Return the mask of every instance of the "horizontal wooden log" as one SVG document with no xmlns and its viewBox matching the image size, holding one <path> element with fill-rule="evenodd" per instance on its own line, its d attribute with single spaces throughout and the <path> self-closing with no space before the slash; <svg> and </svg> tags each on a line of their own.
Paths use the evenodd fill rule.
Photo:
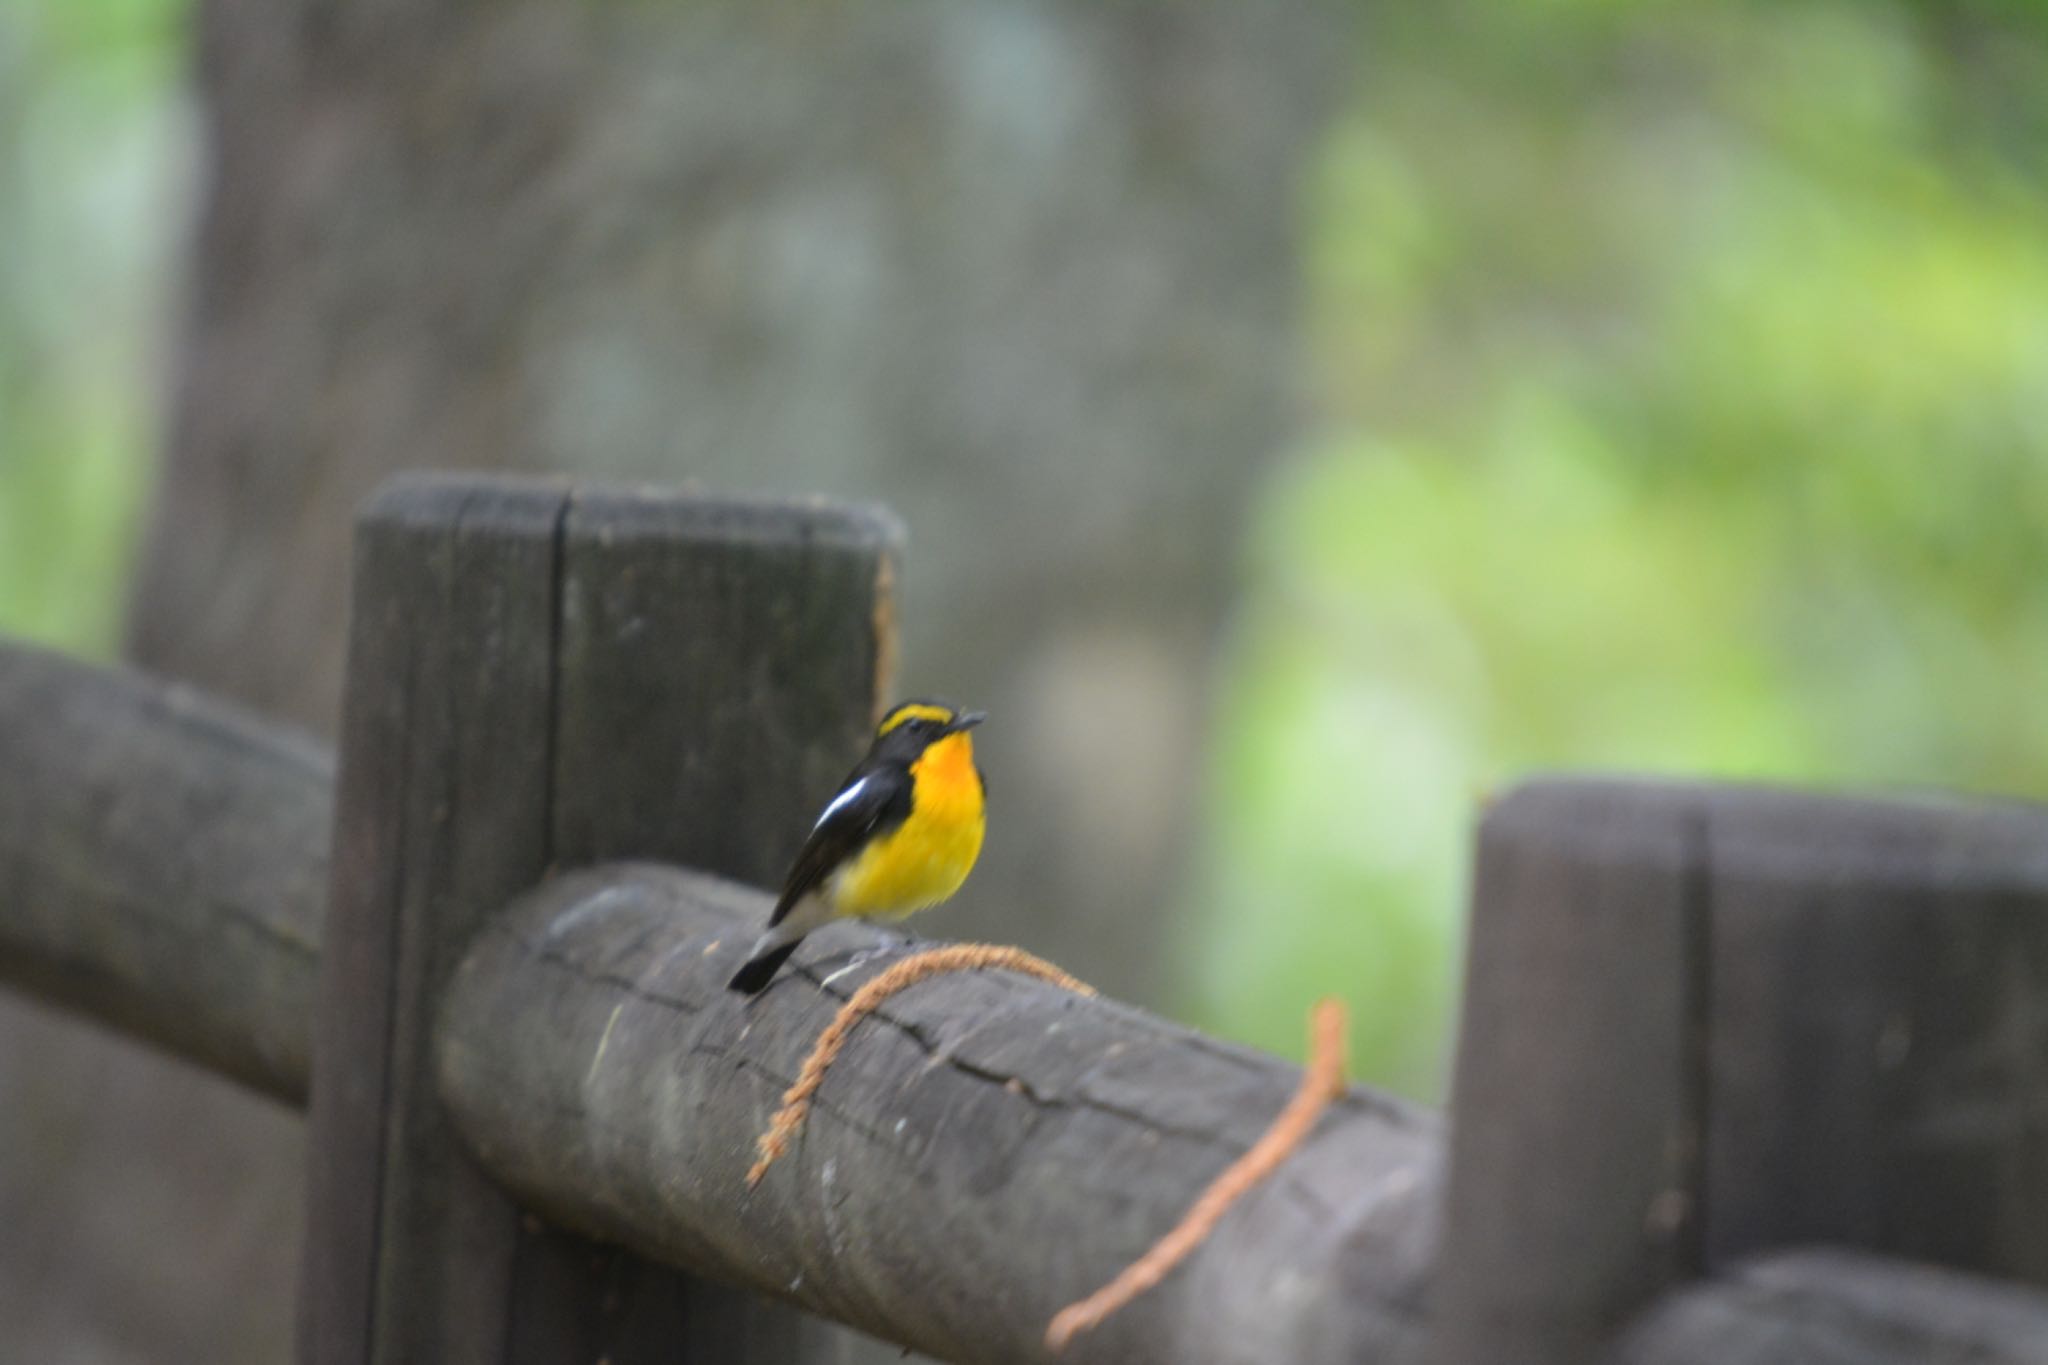
<svg viewBox="0 0 2048 1365">
<path fill-rule="evenodd" d="M 957 1362 L 1041 1361 L 1046 1323 L 1059 1308 L 1098 1287 L 1176 1223 L 1197 1192 L 1259 1136 L 1298 1085 L 1299 1069 L 1116 1004 L 1000 973 L 937 977 L 893 998 L 860 1027 L 826 1079 L 800 1140 L 751 1192 L 744 1181 L 756 1140 L 832 1013 L 884 960 L 845 971 L 851 949 L 901 956 L 902 937 L 851 924 L 813 935 L 786 976 L 752 1003 L 724 987 L 769 907 L 762 894 L 697 874 L 649 865 L 619 865 L 560 878 L 492 921 L 448 988 L 439 1057 L 444 1100 L 480 1158 L 530 1205 L 562 1223 L 705 1275 L 753 1286 L 905 1345 Z M 1433 1115 L 1355 1088 L 1331 1107 L 1300 1151 L 1234 1209 L 1188 1263 L 1068 1350 L 1072 1360 L 1191 1364 L 1407 1360 L 1419 1340 L 1422 1285 L 1433 1239 L 1440 1135 Z"/>
<path fill-rule="evenodd" d="M 921 983 L 856 1032 L 795 1147 L 753 1192 L 743 1186 L 753 1140 L 829 1014 L 879 962 L 818 987 L 854 947 L 901 948 L 901 938 L 851 925 L 822 932 L 763 1000 L 749 1006 L 721 988 L 764 907 L 759 894 L 672 868 L 633 867 L 563 877 L 498 916 L 459 968 L 438 1048 L 439 1079 L 466 1141 L 525 1200 L 557 1220 L 679 1266 L 750 1285 L 955 1361 L 1041 1360 L 1044 1321 L 1140 1252 L 1284 1104 L 1295 1070 L 1124 1008 L 998 974 Z M 0 979 L 291 1103 L 303 1103 L 333 794 L 331 758 L 308 740 L 155 680 L 0 642 Z M 1355 1091 L 1323 1120 L 1304 1150 L 1230 1215 L 1191 1260 L 1068 1353 L 1089 1360 L 1408 1362 L 1422 1341 L 1442 1147 L 1435 1117 Z M 2048 1296 L 2005 1283 L 1843 1252 L 1799 1252 L 1744 1262 L 1666 1294 L 1621 1333 L 1605 1365 L 1911 1365 L 2048 1363 Z"/>
<path fill-rule="evenodd" d="M 94 1018 L 285 1101 L 303 1104 L 309 1077 L 309 1021 L 325 895 L 333 784 L 331 755 L 312 741 L 176 687 L 131 672 L 93 667 L 25 646 L 0 641 L 0 981 Z"/>
<path fill-rule="evenodd" d="M 2048 1360 L 2048 1296 L 2018 1286 L 1918 1264 L 1845 1251 L 1800 1250 L 1761 1257 L 1667 1295 L 1629 1327 L 1602 1365 L 1963 1365 L 2041 1365 Z"/>
</svg>

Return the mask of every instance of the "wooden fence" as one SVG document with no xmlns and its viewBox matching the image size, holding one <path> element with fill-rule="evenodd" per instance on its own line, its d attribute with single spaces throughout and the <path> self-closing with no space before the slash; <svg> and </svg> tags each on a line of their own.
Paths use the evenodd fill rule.
<svg viewBox="0 0 2048 1365">
<path fill-rule="evenodd" d="M 902 936 L 854 925 L 820 933 L 792 979 L 751 1004 L 725 990 L 792 840 L 861 744 L 889 670 L 896 526 L 872 510 L 585 492 L 527 480 L 417 478 L 391 486 L 362 518 L 340 769 L 317 747 L 171 685 L 0 644 L 0 979 L 296 1105 L 312 1102 L 300 1360 L 312 1362 L 815 1362 L 842 1358 L 839 1322 L 954 1362 L 1041 1362 L 1048 1318 L 1138 1256 L 1286 1102 L 1298 1069 L 1118 1005 L 995 972 L 940 978 L 892 1000 L 855 1034 L 793 1152 L 750 1191 L 751 1149 L 812 1041 L 870 967 L 831 979 L 853 949 L 901 954 Z M 1521 787 L 1483 817 L 1454 1122 L 1356 1087 L 1178 1271 L 1065 1352 L 1079 1362 L 1694 1365 L 2048 1361 L 2048 812 L 2031 807 L 1577 779 Z"/>
</svg>

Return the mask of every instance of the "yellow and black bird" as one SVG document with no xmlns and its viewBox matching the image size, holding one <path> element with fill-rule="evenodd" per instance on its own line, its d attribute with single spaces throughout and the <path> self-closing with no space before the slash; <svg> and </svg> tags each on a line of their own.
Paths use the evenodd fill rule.
<svg viewBox="0 0 2048 1365">
<path fill-rule="evenodd" d="M 881 720 L 869 752 L 823 811 L 793 863 L 765 932 L 729 987 L 751 995 L 762 991 L 806 934 L 836 917 L 897 919 L 941 903 L 957 891 L 977 861 L 985 830 L 985 781 L 974 759 L 970 730 L 985 718 L 938 701 L 914 700 L 897 705 Z"/>
</svg>

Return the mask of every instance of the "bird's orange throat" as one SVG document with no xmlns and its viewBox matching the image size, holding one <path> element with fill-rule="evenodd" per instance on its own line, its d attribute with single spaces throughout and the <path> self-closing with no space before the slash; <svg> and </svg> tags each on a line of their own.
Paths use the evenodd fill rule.
<svg viewBox="0 0 2048 1365">
<path fill-rule="evenodd" d="M 963 732 L 943 737 L 929 746 L 911 765 L 917 809 L 921 812 L 944 819 L 972 820 L 980 818 L 983 792 L 981 779 L 975 767 L 971 737 Z"/>
</svg>

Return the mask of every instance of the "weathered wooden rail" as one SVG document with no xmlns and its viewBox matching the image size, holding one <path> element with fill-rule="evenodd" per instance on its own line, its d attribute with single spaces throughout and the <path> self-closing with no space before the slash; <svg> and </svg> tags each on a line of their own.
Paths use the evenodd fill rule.
<svg viewBox="0 0 2048 1365">
<path fill-rule="evenodd" d="M 312 1001 L 320 954 L 333 804 L 333 758 L 311 741 L 194 694 L 132 673 L 95 668 L 26 647 L 0 643 L 0 981 L 88 1016 L 289 1104 L 304 1106 L 311 1076 Z"/>
<path fill-rule="evenodd" d="M 1043 1361 L 1046 1319 L 1137 1255 L 1282 1106 L 1297 1069 L 1115 1004 L 997 973 L 935 979 L 888 1003 L 833 1069 L 798 1147 L 750 1192 L 752 1142 L 833 1009 L 904 940 L 852 925 L 819 934 L 788 978 L 751 1005 L 723 990 L 789 842 L 857 744 L 886 672 L 893 527 L 872 513 L 572 493 L 551 484 L 433 480 L 402 483 L 365 515 L 340 773 L 309 743 L 152 680 L 0 644 L 0 979 L 313 1111 L 311 1206 L 301 1353 L 303 1361 L 838 1360 L 825 1318 L 959 1362 Z M 1077 1361 L 1555 1363 L 2048 1361 L 2048 858 L 2048 814 L 2019 804 L 1854 801 L 1706 787 L 1585 781 L 1535 784 L 1500 801 L 1483 822 L 1464 1033 L 1450 1133 L 1436 1115 L 1354 1088 L 1181 1270 L 1069 1350 Z"/>
</svg>

